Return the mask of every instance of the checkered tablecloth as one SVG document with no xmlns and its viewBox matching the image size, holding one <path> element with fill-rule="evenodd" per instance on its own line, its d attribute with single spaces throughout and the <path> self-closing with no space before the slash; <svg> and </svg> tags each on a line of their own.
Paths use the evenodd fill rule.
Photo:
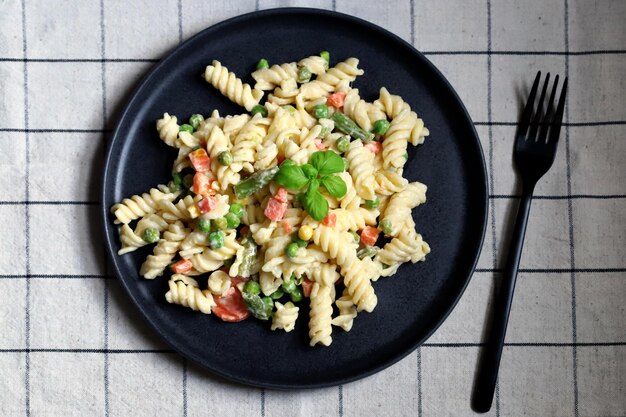
<svg viewBox="0 0 626 417">
<path fill-rule="evenodd" d="M 3 228 L 0 244 L 0 416 L 10 416 L 458 416 L 471 415 L 470 394 L 490 301 L 499 276 L 519 190 L 512 167 L 512 142 L 520 101 L 538 69 L 568 76 L 570 83 L 564 127 L 555 165 L 537 185 L 492 416 L 626 416 L 626 180 L 626 2 L 622 0 L 518 0 L 372 1 L 346 0 L 290 1 L 270 0 L 68 1 L 0 0 L 0 179 L 0 218 Z M 105 145 L 118 115 L 134 85 L 151 66 L 182 41 L 209 25 L 242 13 L 279 6 L 309 6 L 335 10 L 368 19 L 413 43 L 446 75 L 468 108 L 480 135 L 490 175 L 489 223 L 483 252 L 468 290 L 450 317 L 424 346 L 387 370 L 357 382 L 321 390 L 282 393 L 226 383 L 192 366 L 165 346 L 141 320 L 106 265 L 100 227 L 98 193 Z"/>
</svg>

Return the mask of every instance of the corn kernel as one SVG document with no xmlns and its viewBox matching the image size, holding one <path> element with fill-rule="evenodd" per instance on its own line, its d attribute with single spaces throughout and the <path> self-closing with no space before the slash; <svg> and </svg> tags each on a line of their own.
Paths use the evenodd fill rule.
<svg viewBox="0 0 626 417">
<path fill-rule="evenodd" d="M 313 234 L 313 231 L 311 227 L 307 225 L 303 225 L 298 231 L 298 237 L 303 240 L 307 241 L 311 239 Z"/>
</svg>

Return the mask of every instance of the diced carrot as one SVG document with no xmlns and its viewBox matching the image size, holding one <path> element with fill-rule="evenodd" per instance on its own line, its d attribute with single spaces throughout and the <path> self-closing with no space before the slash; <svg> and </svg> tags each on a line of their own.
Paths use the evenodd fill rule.
<svg viewBox="0 0 626 417">
<path fill-rule="evenodd" d="M 314 140 L 314 143 L 316 147 L 318 150 L 322 150 L 325 149 L 325 145 L 323 143 L 322 139 L 317 138 L 317 139 Z"/>
<path fill-rule="evenodd" d="M 367 226 L 362 230 L 360 237 L 361 235 L 361 241 L 364 245 L 369 246 L 373 246 L 378 238 L 379 232 L 380 231 L 376 228 Z"/>
<path fill-rule="evenodd" d="M 346 93 L 344 92 L 336 92 L 327 97 L 327 104 L 334 107 L 339 108 L 343 106 L 345 101 Z"/>
<path fill-rule="evenodd" d="M 286 203 L 287 202 L 288 194 L 287 190 L 283 187 L 280 187 L 276 192 L 276 193 L 274 196 L 275 199 L 282 203 Z"/>
<path fill-rule="evenodd" d="M 229 322 L 238 322 L 244 320 L 249 317 L 250 314 L 241 293 L 235 284 L 229 288 L 226 292 L 219 297 L 213 297 L 216 305 L 212 310 L 215 315 L 224 321 Z"/>
<path fill-rule="evenodd" d="M 197 203 L 197 206 L 199 210 L 202 214 L 212 211 L 217 205 L 217 198 L 213 196 L 209 196 L 204 198 Z"/>
<path fill-rule="evenodd" d="M 285 234 L 290 234 L 293 230 L 292 226 L 286 221 L 283 221 L 282 223 L 282 227 Z"/>
<path fill-rule="evenodd" d="M 382 145 L 379 143 L 381 142 L 372 141 L 364 145 L 364 147 L 371 151 L 375 155 L 381 152 L 382 150 Z"/>
<path fill-rule="evenodd" d="M 169 266 L 171 267 L 172 272 L 179 274 L 185 274 L 191 272 L 193 265 L 191 261 L 189 260 L 181 260 Z"/>
<path fill-rule="evenodd" d="M 334 213 L 328 213 L 324 218 L 322 221 L 323 226 L 334 227 L 336 223 L 336 214 Z"/>
<path fill-rule="evenodd" d="M 210 195 L 212 190 L 211 185 L 211 179 L 205 174 L 201 172 L 196 172 L 193 179 L 193 190 L 195 194 L 202 195 Z"/>
<path fill-rule="evenodd" d="M 210 158 L 205 149 L 201 148 L 190 153 L 189 156 L 191 162 L 194 168 L 197 172 L 205 172 L 210 170 Z"/>
<path fill-rule="evenodd" d="M 302 287 L 303 293 L 305 297 L 309 297 L 313 287 L 314 282 L 307 279 L 302 282 Z"/>
<path fill-rule="evenodd" d="M 289 204 L 281 202 L 273 197 L 269 199 L 266 209 L 263 211 L 266 217 L 273 221 L 280 221 L 283 217 L 287 209 L 288 205 Z"/>
</svg>

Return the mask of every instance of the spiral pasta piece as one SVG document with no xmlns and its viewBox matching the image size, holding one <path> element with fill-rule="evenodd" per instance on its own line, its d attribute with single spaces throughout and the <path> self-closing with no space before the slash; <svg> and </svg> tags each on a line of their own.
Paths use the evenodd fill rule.
<svg viewBox="0 0 626 417">
<path fill-rule="evenodd" d="M 177 147 L 177 142 L 180 126 L 178 125 L 176 116 L 172 116 L 168 113 L 164 113 L 163 117 L 156 122 L 156 127 L 160 138 L 169 146 L 173 147 Z"/>
<path fill-rule="evenodd" d="M 383 166 L 385 169 L 392 168 L 401 169 L 407 161 L 405 156 L 413 127 L 417 121 L 415 114 L 409 111 L 405 110 L 391 120 L 389 129 L 385 135 L 382 143 L 383 151 L 382 149 Z"/>
<path fill-rule="evenodd" d="M 204 273 L 213 271 L 221 267 L 227 259 L 234 257 L 241 246 L 236 240 L 236 232 L 232 231 L 226 235 L 223 246 L 218 249 L 205 248 L 201 253 L 194 255 L 190 259 L 195 270 L 200 273 Z"/>
<path fill-rule="evenodd" d="M 321 344 L 328 347 L 332 342 L 332 328 L 331 324 L 332 316 L 332 300 L 330 287 L 321 285 L 316 282 L 313 286 L 310 296 L 310 313 L 309 328 L 310 346 L 314 346 L 317 344 Z"/>
<path fill-rule="evenodd" d="M 355 81 L 356 77 L 363 74 L 363 70 L 358 68 L 359 59 L 355 58 L 350 58 L 338 64 L 324 73 L 319 75 L 316 80 L 303 84 L 297 97 L 296 102 L 299 108 L 304 108 L 307 102 L 329 95 L 342 81 L 347 82 Z"/>
<path fill-rule="evenodd" d="M 278 65 L 276 64 L 268 68 L 256 70 L 252 74 L 253 79 L 256 81 L 254 88 L 260 90 L 271 90 L 282 83 L 284 81 L 290 79 L 295 79 L 297 76 L 297 66 L 295 62 L 290 63 L 286 63 Z"/>
<path fill-rule="evenodd" d="M 323 263 L 317 268 L 312 269 L 309 275 L 309 279 L 322 285 L 329 287 L 333 287 L 340 277 L 339 273 L 336 265 L 328 263 Z"/>
<path fill-rule="evenodd" d="M 389 266 L 395 268 L 394 272 L 400 264 L 411 261 L 413 263 L 424 260 L 427 254 L 430 253 L 430 247 L 414 229 L 411 220 L 411 224 L 407 224 L 401 229 L 400 233 L 384 246 L 382 250 L 376 255 L 376 260 Z"/>
<path fill-rule="evenodd" d="M 160 185 L 141 195 L 135 195 L 129 198 L 124 199 L 119 203 L 112 206 L 111 211 L 116 218 L 115 223 L 127 224 L 136 219 L 155 212 L 159 209 L 158 200 L 164 200 L 173 201 L 179 193 L 172 193 L 166 185 Z"/>
<path fill-rule="evenodd" d="M 317 245 L 324 251 L 328 253 L 330 257 L 335 259 L 336 263 L 341 267 L 350 266 L 356 257 L 356 250 L 353 237 L 349 232 L 342 232 L 326 226 L 321 225 L 313 232 L 313 242 Z"/>
<path fill-rule="evenodd" d="M 193 231 L 186 236 L 180 245 L 179 251 L 179 255 L 184 259 L 190 259 L 192 256 L 203 252 L 208 245 L 207 236 L 205 233 L 198 231 Z"/>
<path fill-rule="evenodd" d="M 295 328 L 295 324 L 298 316 L 299 308 L 295 306 L 292 302 L 288 302 L 283 305 L 282 303 L 276 301 L 275 305 L 276 309 L 272 316 L 272 321 L 271 330 L 283 329 L 287 332 L 291 331 Z"/>
<path fill-rule="evenodd" d="M 219 296 L 225 293 L 231 286 L 231 281 L 230 276 L 226 273 L 220 270 L 211 273 L 207 281 L 208 288 L 211 293 Z"/>
<path fill-rule="evenodd" d="M 161 200 L 157 203 L 160 209 L 162 217 L 169 222 L 172 222 L 178 220 L 188 220 L 197 217 L 196 211 L 191 208 L 195 208 L 197 202 L 203 198 L 197 195 L 193 197 L 189 195 L 181 199 L 176 203 L 166 200 Z"/>
<path fill-rule="evenodd" d="M 168 228 L 163 234 L 162 238 L 153 249 L 153 254 L 149 255 L 143 263 L 140 269 L 140 275 L 147 279 L 152 279 L 162 275 L 164 271 L 176 255 L 179 249 L 181 243 L 189 233 L 189 229 L 185 228 L 182 222 L 178 221 L 174 223 L 170 224 Z"/>
<path fill-rule="evenodd" d="M 241 129 L 235 138 L 232 150 L 233 163 L 227 168 L 235 173 L 240 171 L 245 168 L 249 172 L 253 172 L 253 165 L 256 159 L 256 154 L 257 144 L 262 143 L 263 139 L 267 134 L 270 123 L 269 119 L 261 117 L 258 113 Z"/>
<path fill-rule="evenodd" d="M 419 144 L 423 144 L 427 136 L 429 136 L 429 130 L 425 127 L 422 119 L 416 116 L 416 121 L 411 131 L 410 142 L 415 146 Z"/>
<path fill-rule="evenodd" d="M 212 294 L 207 290 L 202 291 L 198 287 L 198 283 L 192 278 L 178 274 L 174 274 L 168 282 L 169 290 L 165 295 L 166 300 L 168 303 L 181 305 L 190 308 L 195 311 L 199 311 L 205 314 L 211 314 L 212 309 L 215 305 Z"/>
<path fill-rule="evenodd" d="M 205 80 L 218 90 L 225 96 L 235 103 L 246 108 L 247 111 L 251 111 L 254 106 L 258 104 L 263 95 L 263 91 L 259 89 L 253 89 L 236 76 L 233 72 L 231 72 L 218 61 L 214 60 L 211 65 L 207 66 L 204 75 Z"/>
<path fill-rule="evenodd" d="M 139 221 L 134 231 L 126 224 L 122 225 L 120 232 L 120 239 L 122 243 L 122 248 L 118 251 L 118 255 L 122 255 L 133 251 L 148 244 L 143 238 L 143 234 L 147 228 L 154 228 L 160 233 L 168 227 L 168 222 L 159 215 L 157 214 L 148 214 Z"/>
<path fill-rule="evenodd" d="M 331 324 L 342 328 L 346 332 L 350 331 L 353 325 L 354 318 L 356 318 L 357 314 L 357 310 L 347 289 L 344 289 L 343 295 L 335 301 L 335 303 L 339 310 L 339 315 L 332 319 Z"/>
<path fill-rule="evenodd" d="M 376 194 L 389 196 L 399 192 L 403 190 L 408 184 L 408 180 L 402 176 L 402 174 L 391 170 L 391 169 L 376 171 L 375 178 L 377 186 L 376 189 Z"/>
<path fill-rule="evenodd" d="M 355 259 L 350 265 L 341 268 L 341 273 L 344 278 L 344 283 L 353 302 L 357 307 L 358 312 L 364 310 L 371 313 L 377 304 L 377 298 L 371 283 L 374 278 L 378 279 L 382 271 L 379 264 L 367 257 L 362 260 Z"/>
<path fill-rule="evenodd" d="M 352 119 L 362 128 L 367 131 L 372 130 L 372 124 L 377 120 L 370 120 L 369 109 L 371 105 L 360 98 L 358 89 L 350 89 L 346 95 L 344 102 L 343 109 L 344 114 L 345 114 Z"/>
<path fill-rule="evenodd" d="M 376 107 L 385 112 L 386 115 L 391 119 L 397 117 L 401 112 L 406 110 L 411 111 L 410 106 L 399 96 L 390 94 L 388 90 L 384 87 L 382 87 L 379 92 L 379 98 L 372 104 Z"/>
<path fill-rule="evenodd" d="M 268 95 L 268 102 L 275 105 L 282 106 L 290 105 L 296 102 L 296 97 L 299 93 L 299 89 L 296 80 L 293 78 L 288 78 L 290 79 L 283 80 L 277 88 L 272 93 Z"/>
<path fill-rule="evenodd" d="M 396 237 L 402 229 L 402 225 L 411 217 L 411 210 L 426 201 L 426 195 L 427 187 L 423 184 L 418 182 L 414 182 L 407 185 L 402 191 L 397 193 L 392 196 L 382 216 L 382 221 L 389 221 L 391 228 L 389 235 Z"/>
<path fill-rule="evenodd" d="M 375 196 L 376 183 L 374 175 L 374 154 L 364 147 L 360 140 L 356 140 L 351 142 L 349 149 L 345 156 L 349 163 L 349 171 L 354 180 L 354 186 L 357 193 L 361 198 L 368 200 L 373 200 Z"/>
<path fill-rule="evenodd" d="M 298 164 L 303 164 L 308 162 L 310 158 L 311 154 L 319 150 L 316 145 L 316 141 L 319 137 L 322 129 L 322 126 L 318 124 L 313 127 L 310 131 L 307 129 L 302 129 L 299 139 L 299 147 L 297 152 L 290 156 L 290 160 L 291 159 Z"/>
<path fill-rule="evenodd" d="M 328 64 L 326 60 L 318 55 L 316 56 L 311 56 L 304 58 L 297 63 L 298 67 L 306 67 L 312 74 L 317 75 L 324 74 L 328 68 Z"/>
</svg>

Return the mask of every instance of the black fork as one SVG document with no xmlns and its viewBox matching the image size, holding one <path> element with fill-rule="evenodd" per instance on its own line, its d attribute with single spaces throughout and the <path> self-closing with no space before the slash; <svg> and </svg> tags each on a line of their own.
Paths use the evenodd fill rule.
<svg viewBox="0 0 626 417">
<path fill-rule="evenodd" d="M 549 169 L 554 162 L 563 116 L 567 86 L 567 77 L 564 81 L 555 113 L 553 108 L 558 82 L 558 74 L 555 79 L 546 111 L 543 113 L 543 102 L 549 85 L 550 73 L 547 74 L 536 109 L 533 110 L 541 75 L 538 71 L 517 129 L 514 150 L 514 159 L 522 184 L 522 193 L 507 260 L 503 274 L 500 290 L 496 297 L 492 325 L 482 358 L 475 383 L 473 406 L 476 412 L 487 412 L 491 408 L 506 331 L 523 244 L 534 189 L 537 182 Z"/>
</svg>

